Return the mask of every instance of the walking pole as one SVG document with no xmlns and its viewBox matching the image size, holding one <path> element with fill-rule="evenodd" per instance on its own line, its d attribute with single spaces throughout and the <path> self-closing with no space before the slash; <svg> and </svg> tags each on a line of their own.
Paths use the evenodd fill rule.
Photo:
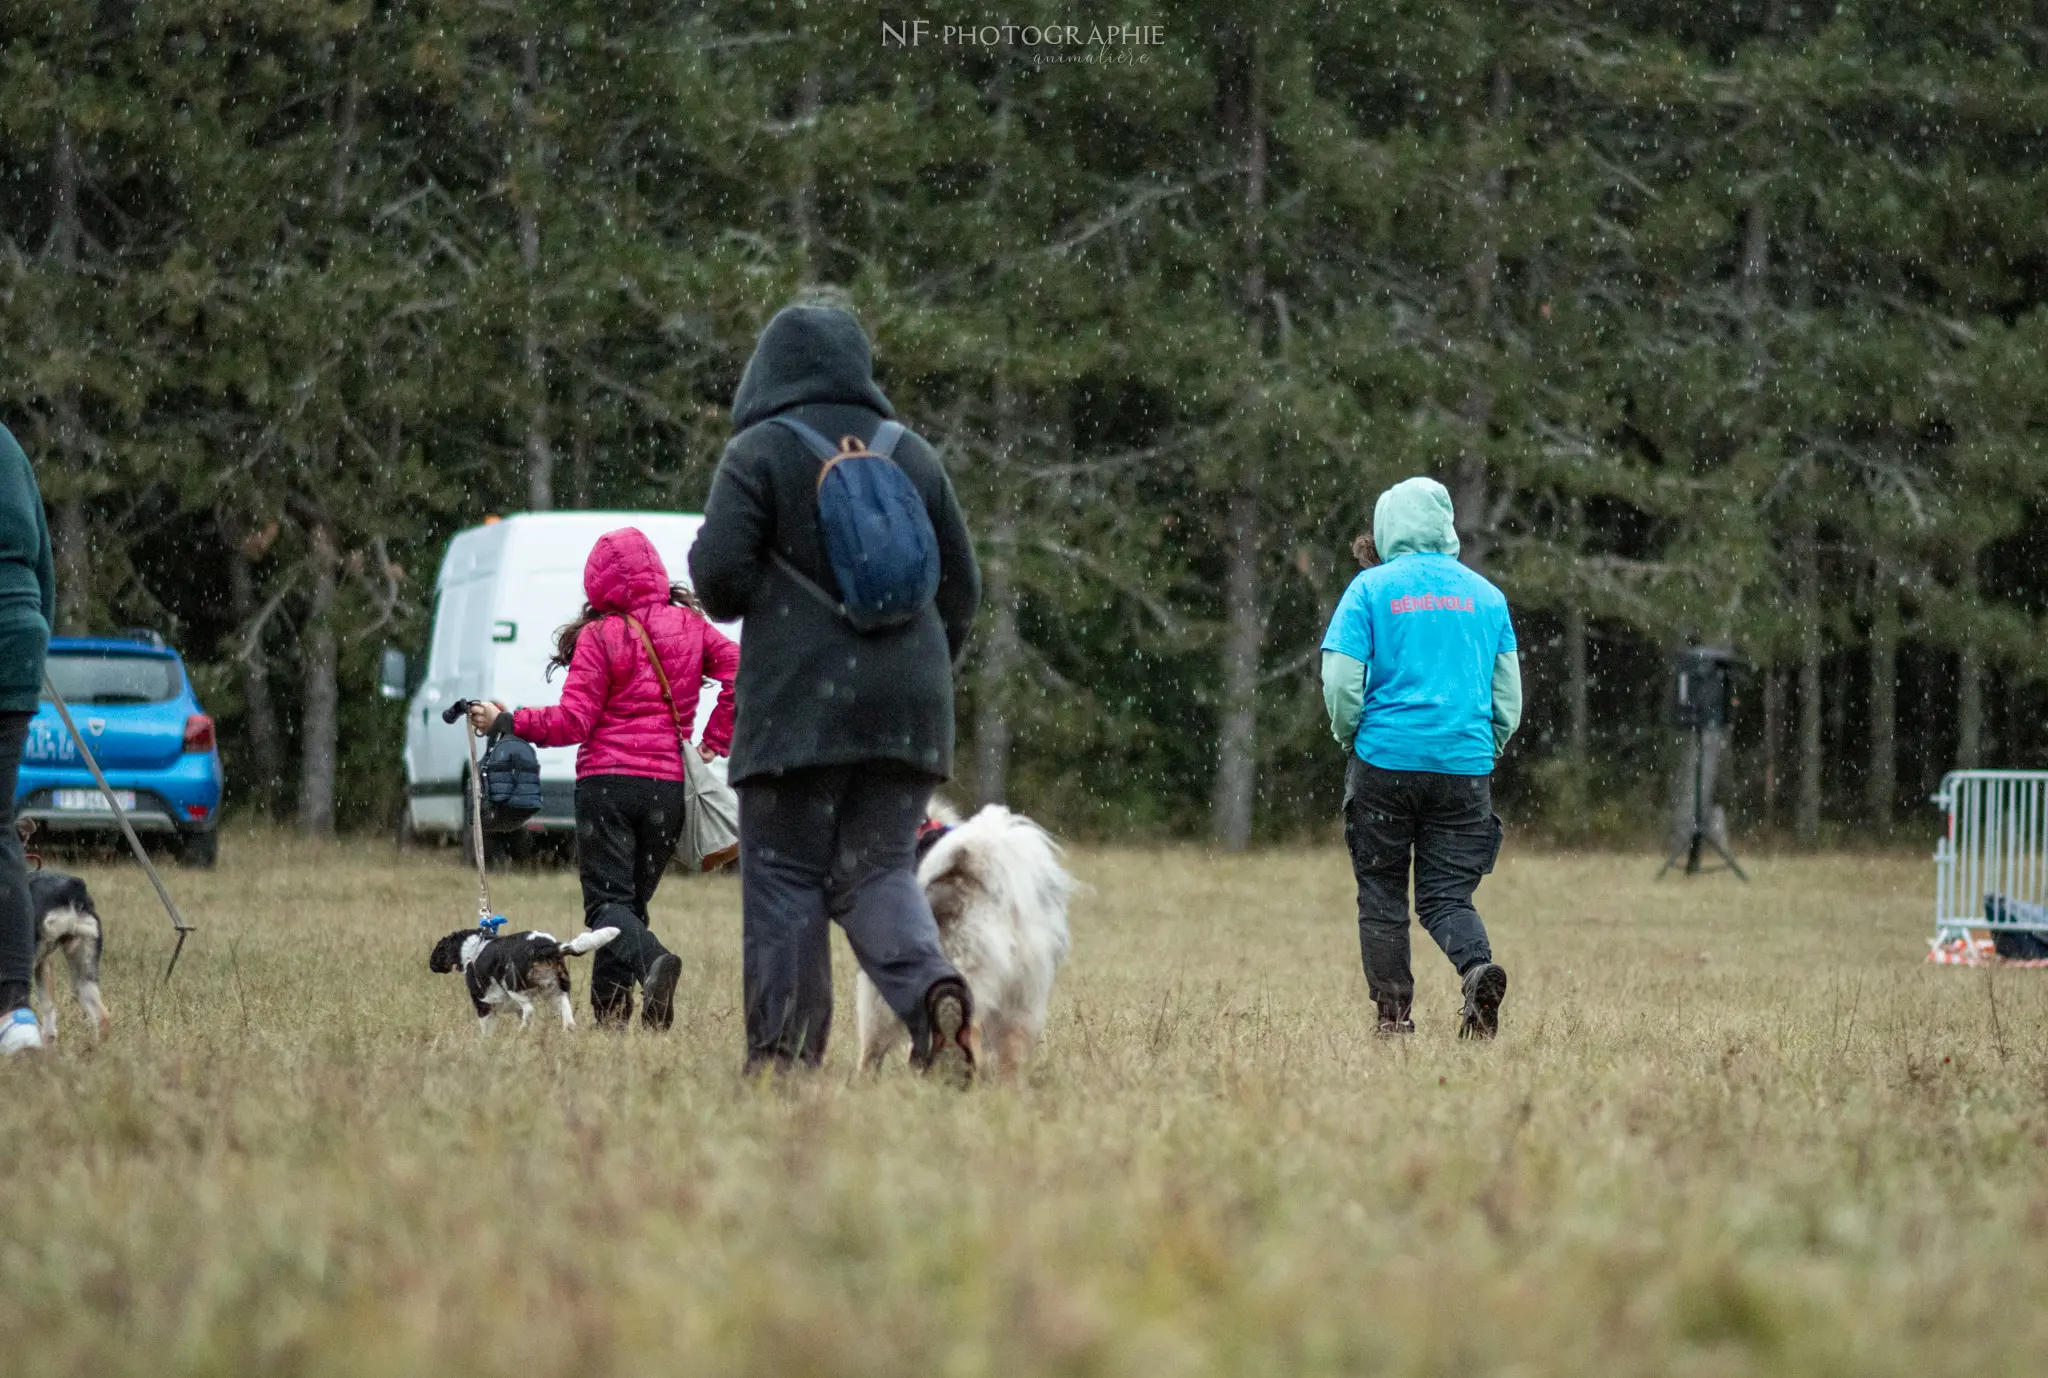
<svg viewBox="0 0 2048 1378">
<path fill-rule="evenodd" d="M 186 939 L 195 927 L 183 918 L 128 818 L 115 792 L 110 786 L 83 736 L 78 730 L 66 702 L 46 673 L 44 687 L 65 726 L 78 746 L 90 772 L 107 801 L 136 858 L 146 873 L 169 916 L 176 932 L 176 942 L 163 976 L 163 983 L 168 983 L 180 958 Z"/>
</svg>

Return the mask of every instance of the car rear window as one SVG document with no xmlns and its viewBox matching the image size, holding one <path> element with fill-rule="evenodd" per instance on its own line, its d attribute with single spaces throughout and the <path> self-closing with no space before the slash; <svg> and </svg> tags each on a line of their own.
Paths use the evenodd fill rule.
<svg viewBox="0 0 2048 1378">
<path fill-rule="evenodd" d="M 181 689 L 181 677 L 177 661 L 162 657 L 96 653 L 64 652 L 49 655 L 46 668 L 50 679 L 68 704 L 131 705 L 165 702 L 175 698 Z"/>
</svg>

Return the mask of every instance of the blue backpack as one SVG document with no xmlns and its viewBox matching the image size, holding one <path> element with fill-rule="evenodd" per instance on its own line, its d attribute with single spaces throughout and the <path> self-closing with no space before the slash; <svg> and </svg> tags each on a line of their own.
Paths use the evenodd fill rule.
<svg viewBox="0 0 2048 1378">
<path fill-rule="evenodd" d="M 789 416 L 770 418 L 798 438 L 823 464 L 816 485 L 820 528 L 828 561 L 842 596 L 837 600 L 776 551 L 772 558 L 812 594 L 864 633 L 901 625 L 912 619 L 935 595 L 940 576 L 936 534 L 923 500 L 901 467 L 890 457 L 905 428 L 897 422 L 885 421 L 866 445 L 848 435 L 836 447 L 815 429 Z"/>
</svg>

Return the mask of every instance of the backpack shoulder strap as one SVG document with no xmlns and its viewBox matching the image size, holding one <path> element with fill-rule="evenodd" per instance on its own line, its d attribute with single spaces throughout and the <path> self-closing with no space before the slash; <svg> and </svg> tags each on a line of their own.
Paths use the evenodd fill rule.
<svg viewBox="0 0 2048 1378">
<path fill-rule="evenodd" d="M 813 427 L 791 416 L 780 415 L 769 418 L 769 423 L 779 426 L 795 436 L 820 460 L 829 460 L 839 453 L 839 448 Z"/>
<path fill-rule="evenodd" d="M 814 428 L 792 416 L 780 415 L 769 418 L 769 423 L 780 426 L 795 436 L 819 459 L 830 461 L 842 456 L 844 450 Z M 899 421 L 884 420 L 866 445 L 867 452 L 889 459 L 906 430 Z"/>
<path fill-rule="evenodd" d="M 814 599 L 842 618 L 847 616 L 845 607 L 819 584 L 804 573 L 780 552 L 770 547 L 769 554 L 771 561 L 793 578 L 798 585 Z"/>
</svg>

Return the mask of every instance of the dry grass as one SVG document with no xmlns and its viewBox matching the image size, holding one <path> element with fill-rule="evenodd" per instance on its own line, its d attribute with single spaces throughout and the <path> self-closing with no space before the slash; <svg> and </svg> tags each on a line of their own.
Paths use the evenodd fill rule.
<svg viewBox="0 0 2048 1378">
<path fill-rule="evenodd" d="M 829 1074 L 781 1090 L 740 1085 L 736 886 L 671 882 L 658 901 L 660 927 L 687 960 L 678 1027 L 667 1037 L 553 1031 L 479 1041 L 456 983 L 424 969 L 430 939 L 466 920 L 472 888 L 452 859 L 237 837 L 219 873 L 173 877 L 202 930 L 168 992 L 149 984 L 166 946 L 140 878 L 124 867 L 89 873 L 111 920 L 112 1041 L 0 1066 L 0 1351 L 7 1374 L 1099 1373 L 1984 1374 L 2040 1371 L 2048 1336 L 2048 973 L 1944 971 L 1921 964 L 1932 867 L 1918 858 L 1764 862 L 1748 888 L 1724 877 L 1653 885 L 1646 858 L 1511 856 L 1481 896 L 1513 985 L 1499 1045 L 1456 1043 L 1452 978 L 1432 948 L 1418 947 L 1421 1034 L 1401 1047 L 1371 1040 L 1342 857 L 1335 850 L 1222 861 L 1191 852 L 1085 852 L 1076 946 L 1041 1067 L 1025 1086 L 951 1095 L 900 1076 L 851 1081 L 847 1002 Z M 500 882 L 514 924 L 571 925 L 574 881 L 556 874 Z"/>
</svg>

